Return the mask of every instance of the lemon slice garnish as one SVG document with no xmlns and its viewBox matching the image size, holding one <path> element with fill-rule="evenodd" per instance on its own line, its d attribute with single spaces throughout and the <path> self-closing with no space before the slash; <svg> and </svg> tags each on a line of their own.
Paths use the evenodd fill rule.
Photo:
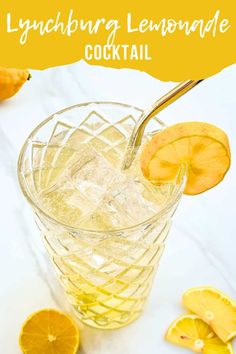
<svg viewBox="0 0 236 354">
<path fill-rule="evenodd" d="M 141 154 L 141 168 L 143 173 L 146 178 L 153 182 L 165 182 L 174 179 L 177 174 L 179 169 L 182 164 L 187 164 L 188 168 L 187 185 L 186 183 L 185 194 L 195 195 L 203 192 L 216 186 L 224 177 L 230 166 L 230 149 L 227 135 L 219 128 L 211 124 L 200 122 L 186 122 L 173 125 L 165 129 L 157 134 L 145 145 Z"/>
</svg>

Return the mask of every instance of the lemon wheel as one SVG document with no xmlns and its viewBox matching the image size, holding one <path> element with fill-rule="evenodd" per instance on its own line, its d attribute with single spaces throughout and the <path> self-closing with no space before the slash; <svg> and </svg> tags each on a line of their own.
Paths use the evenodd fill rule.
<svg viewBox="0 0 236 354">
<path fill-rule="evenodd" d="M 236 303 L 230 298 L 226 295 L 220 291 L 214 288 L 208 287 L 199 287 L 190 289 L 184 293 L 182 299 L 184 306 L 202 318 L 205 322 L 209 324 L 214 331 L 222 341 L 226 342 L 232 339 L 236 334 Z"/>
<path fill-rule="evenodd" d="M 217 185 L 224 177 L 230 166 L 230 149 L 227 135 L 219 128 L 211 124 L 200 122 L 186 122 L 173 125 L 165 129 L 156 135 L 145 145 L 141 154 L 141 168 L 145 177 L 154 183 L 159 182 L 165 182 L 174 179 L 177 174 L 179 169 L 182 164 L 187 164 L 188 168 L 188 173 L 185 194 L 195 195 L 203 192 Z"/>
<path fill-rule="evenodd" d="M 169 328 L 166 334 L 165 338 L 170 342 L 177 345 L 190 349 L 194 352 L 208 354 L 234 354 L 233 349 L 231 344 L 225 343 L 219 338 L 215 334 L 208 324 L 203 321 L 198 316 L 194 315 L 184 315 L 176 319 Z"/>
</svg>

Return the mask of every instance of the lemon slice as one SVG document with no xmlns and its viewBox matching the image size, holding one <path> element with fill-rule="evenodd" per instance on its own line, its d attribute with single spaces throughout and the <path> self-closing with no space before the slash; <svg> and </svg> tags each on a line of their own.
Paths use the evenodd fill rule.
<svg viewBox="0 0 236 354">
<path fill-rule="evenodd" d="M 182 300 L 184 305 L 190 310 L 195 313 L 202 318 L 205 322 L 209 324 L 214 331 L 223 342 L 226 342 L 233 338 L 236 334 L 236 303 L 230 298 L 220 291 L 216 289 L 209 287 L 200 287 L 196 288 L 193 288 L 185 292 Z"/>
<path fill-rule="evenodd" d="M 19 343 L 23 353 L 32 354 L 76 354 L 79 344 L 79 331 L 74 321 L 70 317 L 63 313 L 52 309 L 45 309 L 31 315 L 24 323 L 20 334 Z"/>
<path fill-rule="evenodd" d="M 187 163 L 188 167 L 188 176 L 185 190 L 185 194 L 195 195 L 203 192 L 217 185 L 224 177 L 230 166 L 230 149 L 227 135 L 219 128 L 210 124 L 202 122 L 186 122 L 173 125 L 165 129 L 156 135 L 145 145 L 141 154 L 141 168 L 143 173 L 146 178 L 153 182 L 159 182 L 168 181 L 174 179 L 177 174 L 181 164 Z"/>
<path fill-rule="evenodd" d="M 196 315 L 185 315 L 178 318 L 171 325 L 167 331 L 165 338 L 170 342 L 190 349 L 195 352 L 207 354 L 234 354 L 231 344 L 222 342 L 216 335 L 209 326 Z"/>
</svg>

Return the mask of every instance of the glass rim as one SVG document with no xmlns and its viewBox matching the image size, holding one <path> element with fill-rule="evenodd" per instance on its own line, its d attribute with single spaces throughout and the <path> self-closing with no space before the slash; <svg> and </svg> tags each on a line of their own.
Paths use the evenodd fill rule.
<svg viewBox="0 0 236 354">
<path fill-rule="evenodd" d="M 174 195 L 168 198 L 162 209 L 150 217 L 138 223 L 127 227 L 123 227 L 118 229 L 104 230 L 96 230 L 77 227 L 72 226 L 62 222 L 51 216 L 33 200 L 27 191 L 25 187 L 25 182 L 23 181 L 21 169 L 24 155 L 26 151 L 28 142 L 35 134 L 42 127 L 55 117 L 55 115 L 59 115 L 64 113 L 72 109 L 90 105 L 91 104 L 99 104 L 104 105 L 109 104 L 128 108 L 132 108 L 142 113 L 143 110 L 133 105 L 112 101 L 89 101 L 83 103 L 72 105 L 62 109 L 52 114 L 45 119 L 40 122 L 30 133 L 25 140 L 23 145 L 20 151 L 17 164 L 17 172 L 19 184 L 23 194 L 26 199 L 31 206 L 35 211 L 40 213 L 47 219 L 54 224 L 58 225 L 64 228 L 77 233 L 80 232 L 85 232 L 91 234 L 113 234 L 131 230 L 139 228 L 143 225 L 149 223 L 153 223 L 168 213 L 173 206 L 178 202 L 183 193 L 182 188 L 183 184 L 185 184 L 185 178 L 187 174 L 187 168 L 186 164 L 181 164 L 179 171 L 176 176 L 176 179 L 180 177 L 180 181 L 179 188 L 174 193 Z M 163 127 L 167 127 L 158 117 L 154 116 L 155 120 Z"/>
</svg>

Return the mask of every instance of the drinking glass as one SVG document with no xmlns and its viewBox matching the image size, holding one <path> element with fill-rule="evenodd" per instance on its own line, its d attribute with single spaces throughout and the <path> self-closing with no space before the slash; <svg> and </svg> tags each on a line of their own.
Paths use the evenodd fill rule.
<svg viewBox="0 0 236 354">
<path fill-rule="evenodd" d="M 40 190 L 47 187 L 47 183 L 42 178 L 42 171 L 47 174 L 59 172 L 65 168 L 63 161 L 54 169 L 55 162 L 61 154 L 68 139 L 75 130 L 79 131 L 73 147 L 74 151 L 81 146 L 99 146 L 100 151 L 106 148 L 107 159 L 112 158 L 113 164 L 117 165 L 121 164 L 126 144 L 133 128 L 142 111 L 130 105 L 111 102 L 90 102 L 73 106 L 54 114 L 37 126 L 28 137 L 21 150 L 18 163 L 18 176 L 23 193 L 31 206 L 48 252 L 61 284 L 77 318 L 86 324 L 96 328 L 109 329 L 118 328 L 126 325 L 136 319 L 142 312 L 153 282 L 153 278 L 163 251 L 165 242 L 170 226 L 172 217 L 183 192 L 185 184 L 185 168 L 181 167 L 179 173 L 173 181 L 169 194 L 160 210 L 153 216 L 141 222 L 134 222 L 131 226 L 118 229 L 97 230 L 79 227 L 58 220 L 48 213 L 40 202 Z M 148 139 L 162 129 L 165 125 L 155 116 L 146 128 L 144 139 Z M 60 144 L 56 144 L 57 136 L 63 136 Z M 51 159 L 46 159 L 50 147 Z"/>
</svg>

